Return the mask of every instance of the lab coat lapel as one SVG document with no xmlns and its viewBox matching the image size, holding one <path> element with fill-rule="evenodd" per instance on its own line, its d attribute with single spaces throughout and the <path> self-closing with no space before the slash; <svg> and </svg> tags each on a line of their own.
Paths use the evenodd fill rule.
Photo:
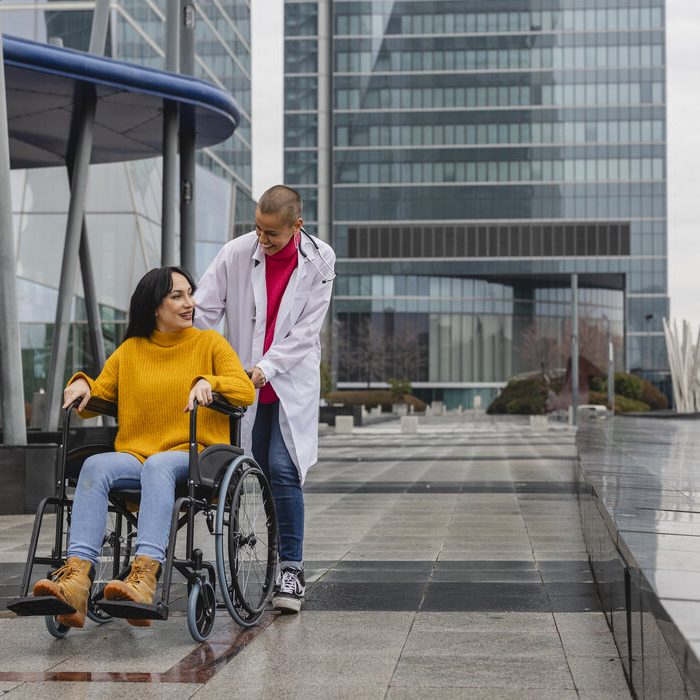
<svg viewBox="0 0 700 700">
<path fill-rule="evenodd" d="M 264 253 L 258 244 L 250 262 L 253 266 L 251 276 L 253 291 L 255 314 L 255 322 L 252 346 L 252 354 L 253 358 L 261 357 L 263 353 L 264 341 L 266 324 L 267 304 L 267 297 L 265 277 L 265 266 Z"/>
</svg>

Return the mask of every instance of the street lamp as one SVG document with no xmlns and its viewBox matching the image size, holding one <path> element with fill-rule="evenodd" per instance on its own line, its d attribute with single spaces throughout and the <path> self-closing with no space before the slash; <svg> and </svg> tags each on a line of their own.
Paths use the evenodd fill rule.
<svg viewBox="0 0 700 700">
<path fill-rule="evenodd" d="M 614 413 L 614 351 L 610 325 L 610 320 L 606 315 L 602 315 L 606 323 L 607 346 L 608 352 L 607 375 L 607 399 L 610 410 Z"/>
</svg>

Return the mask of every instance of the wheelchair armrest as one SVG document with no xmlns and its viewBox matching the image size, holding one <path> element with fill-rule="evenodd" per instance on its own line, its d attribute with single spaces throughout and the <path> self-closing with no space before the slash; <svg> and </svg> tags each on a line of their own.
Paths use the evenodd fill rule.
<svg viewBox="0 0 700 700">
<path fill-rule="evenodd" d="M 91 397 L 86 407 L 86 409 L 92 412 L 116 418 L 118 414 L 117 409 L 117 404 L 106 401 L 106 400 L 95 397 Z"/>
<path fill-rule="evenodd" d="M 117 404 L 92 396 L 86 405 L 85 410 L 95 413 L 116 418 L 118 417 L 117 408 Z M 82 399 L 78 398 L 71 405 L 64 409 L 66 414 L 70 414 L 73 409 L 77 409 Z"/>
<path fill-rule="evenodd" d="M 217 393 L 213 393 L 213 401 L 204 407 L 235 418 L 241 418 L 246 413 L 246 407 L 235 406 L 227 401 L 223 396 Z"/>
</svg>

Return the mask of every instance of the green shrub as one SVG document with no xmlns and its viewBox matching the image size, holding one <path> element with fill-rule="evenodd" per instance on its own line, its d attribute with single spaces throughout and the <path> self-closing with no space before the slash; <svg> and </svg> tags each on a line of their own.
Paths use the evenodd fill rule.
<svg viewBox="0 0 700 700">
<path fill-rule="evenodd" d="M 640 412 L 644 412 L 649 411 L 649 405 L 643 402 L 632 399 L 616 394 L 614 398 L 615 404 L 615 413 Z M 606 393 L 591 391 L 589 394 L 589 404 L 604 405 L 609 408 Z"/>
<path fill-rule="evenodd" d="M 634 400 L 639 401 L 642 394 L 643 386 L 643 381 L 638 376 L 624 373 L 615 373 L 615 394 Z"/>
<path fill-rule="evenodd" d="M 596 405 L 604 405 L 609 408 L 607 401 L 607 394 L 603 392 L 599 391 L 593 391 L 593 390 L 589 392 L 589 403 Z"/>
<path fill-rule="evenodd" d="M 425 403 L 417 397 L 410 394 L 404 396 L 399 400 L 395 400 L 390 390 L 383 389 L 371 390 L 346 390 L 330 392 L 325 396 L 326 400 L 331 404 L 356 405 L 363 405 L 369 409 L 378 405 L 391 407 L 393 403 L 405 403 L 410 406 L 413 406 L 415 412 L 423 412 L 427 407 Z"/>
<path fill-rule="evenodd" d="M 389 385 L 392 396 L 396 399 L 401 399 L 406 395 L 410 395 L 412 391 L 412 385 L 408 379 L 390 378 L 386 380 Z"/>
<path fill-rule="evenodd" d="M 668 408 L 668 398 L 663 394 L 647 380 L 642 379 L 643 385 L 640 400 L 648 405 L 651 410 L 662 410 Z"/>
<path fill-rule="evenodd" d="M 640 401 L 621 396 L 615 396 L 615 413 L 640 412 L 645 412 L 649 411 L 649 407 L 647 404 Z"/>
<path fill-rule="evenodd" d="M 542 377 L 535 377 L 521 380 L 511 380 L 490 405 L 486 412 L 490 414 L 514 414 L 537 415 L 546 413 L 548 387 Z"/>
<path fill-rule="evenodd" d="M 325 362 L 320 362 L 320 395 L 325 398 L 332 389 L 332 381 L 331 374 L 327 365 Z"/>
<path fill-rule="evenodd" d="M 644 403 L 652 410 L 668 409 L 668 401 L 666 397 L 647 380 L 632 374 L 615 373 L 615 395 Z M 607 377 L 592 377 L 590 383 L 590 388 L 592 392 L 599 392 L 603 394 L 607 394 Z"/>
<path fill-rule="evenodd" d="M 593 376 L 590 378 L 589 387 L 592 392 L 607 393 L 607 378 L 600 376 Z"/>
</svg>

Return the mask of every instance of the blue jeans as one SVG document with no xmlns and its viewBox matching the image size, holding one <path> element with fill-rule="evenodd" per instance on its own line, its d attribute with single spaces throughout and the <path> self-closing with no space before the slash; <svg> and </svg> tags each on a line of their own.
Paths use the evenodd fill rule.
<svg viewBox="0 0 700 700">
<path fill-rule="evenodd" d="M 279 557 L 281 567 L 290 566 L 301 569 L 303 562 L 304 512 L 303 493 L 297 469 L 286 447 L 280 430 L 279 415 L 279 401 L 267 404 L 258 404 L 252 435 L 252 450 L 254 458 L 271 484 L 278 522 L 279 534 Z"/>
<path fill-rule="evenodd" d="M 68 556 L 89 560 L 95 563 L 101 551 L 108 511 L 108 494 L 111 489 L 120 488 L 141 489 L 135 554 L 149 557 L 162 563 L 165 559 L 175 497 L 175 486 L 177 482 L 186 481 L 188 474 L 188 453 L 183 451 L 158 453 L 151 456 L 142 464 L 134 455 L 122 452 L 113 452 L 94 455 L 86 459 L 81 470 L 73 501 Z"/>
</svg>

